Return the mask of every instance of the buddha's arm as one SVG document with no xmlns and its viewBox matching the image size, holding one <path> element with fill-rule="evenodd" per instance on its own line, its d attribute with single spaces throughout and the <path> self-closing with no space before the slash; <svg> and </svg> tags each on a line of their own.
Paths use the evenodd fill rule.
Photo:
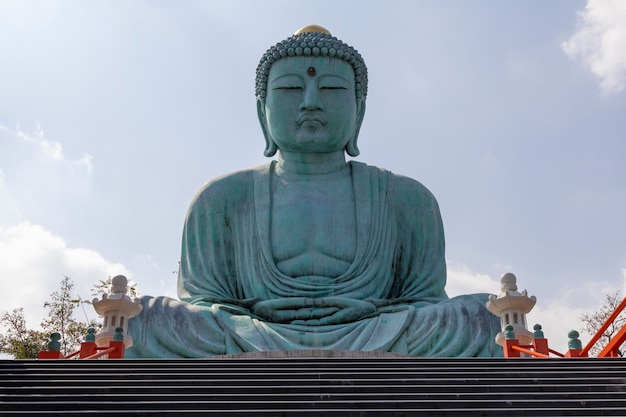
<svg viewBox="0 0 626 417">
<path fill-rule="evenodd" d="M 220 303 L 233 304 L 233 308 L 246 308 L 244 297 L 239 296 L 235 279 L 234 242 L 238 236 L 233 236 L 232 229 L 234 220 L 231 207 L 241 200 L 233 190 L 242 188 L 230 178 L 222 178 L 206 185 L 193 200 L 186 218 L 183 233 L 182 246 L 178 284 L 178 292 L 180 300 L 196 304 L 208 305 L 212 303 Z"/>
<path fill-rule="evenodd" d="M 445 245 L 443 225 L 437 201 L 431 193 L 420 183 L 409 178 L 396 176 L 394 195 L 396 219 L 398 226 L 398 245 L 395 265 L 396 280 L 389 298 L 393 302 L 387 305 L 400 304 L 410 304 L 418 307 L 448 299 L 444 289 L 446 281 Z"/>
</svg>

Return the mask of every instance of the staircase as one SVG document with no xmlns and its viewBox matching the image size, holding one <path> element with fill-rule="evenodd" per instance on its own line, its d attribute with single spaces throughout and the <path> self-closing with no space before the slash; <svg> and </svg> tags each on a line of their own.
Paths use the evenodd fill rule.
<svg viewBox="0 0 626 417">
<path fill-rule="evenodd" d="M 273 357 L 227 357 L 197 360 L 76 360 L 0 361 L 0 416 L 42 416 L 108 415 L 115 416 L 175 415 L 274 416 L 547 416 L 626 416 L 626 359 L 442 359 L 368 355 L 363 353 L 354 357 L 321 355 Z"/>
</svg>

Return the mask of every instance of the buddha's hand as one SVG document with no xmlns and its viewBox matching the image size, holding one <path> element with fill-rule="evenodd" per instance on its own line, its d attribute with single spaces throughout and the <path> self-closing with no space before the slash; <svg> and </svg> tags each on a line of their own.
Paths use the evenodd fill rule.
<svg viewBox="0 0 626 417">
<path fill-rule="evenodd" d="M 306 325 L 324 325 L 348 323 L 358 320 L 376 312 L 377 308 L 373 303 L 362 300 L 340 297 L 309 298 L 305 297 L 294 297 L 274 300 L 261 301 L 253 305 L 251 309 L 252 313 L 270 322 Z"/>
</svg>

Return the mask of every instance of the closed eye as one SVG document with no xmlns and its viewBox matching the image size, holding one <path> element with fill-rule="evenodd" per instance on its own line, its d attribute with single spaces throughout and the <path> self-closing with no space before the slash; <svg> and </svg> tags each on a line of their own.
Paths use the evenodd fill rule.
<svg viewBox="0 0 626 417">
<path fill-rule="evenodd" d="M 299 86 L 285 86 L 283 87 L 276 87 L 273 89 L 278 90 L 302 90 L 303 88 Z"/>
<path fill-rule="evenodd" d="M 323 86 L 319 88 L 322 90 L 347 90 L 347 88 L 340 86 Z"/>
</svg>

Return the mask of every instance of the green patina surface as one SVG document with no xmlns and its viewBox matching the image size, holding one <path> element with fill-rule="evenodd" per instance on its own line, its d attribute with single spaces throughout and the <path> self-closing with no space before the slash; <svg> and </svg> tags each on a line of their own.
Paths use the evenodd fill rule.
<svg viewBox="0 0 626 417">
<path fill-rule="evenodd" d="M 267 51 L 257 71 L 257 111 L 266 142 L 265 155 L 279 157 L 267 165 L 230 174 L 211 181 L 200 190 L 192 202 L 185 222 L 178 287 L 180 301 L 165 297 L 142 297 L 143 312 L 129 322 L 129 332 L 135 342 L 126 357 L 195 357 L 269 350 L 335 349 L 392 352 L 420 356 L 500 356 L 503 350 L 494 343 L 500 320 L 485 309 L 486 294 L 469 295 L 448 299 L 444 289 L 446 278 L 443 228 L 436 200 L 418 181 L 358 162 L 346 162 L 345 154 L 358 155 L 357 139 L 365 111 L 368 72 L 359 54 L 342 42 L 322 33 L 305 33 L 289 38 Z"/>
</svg>

